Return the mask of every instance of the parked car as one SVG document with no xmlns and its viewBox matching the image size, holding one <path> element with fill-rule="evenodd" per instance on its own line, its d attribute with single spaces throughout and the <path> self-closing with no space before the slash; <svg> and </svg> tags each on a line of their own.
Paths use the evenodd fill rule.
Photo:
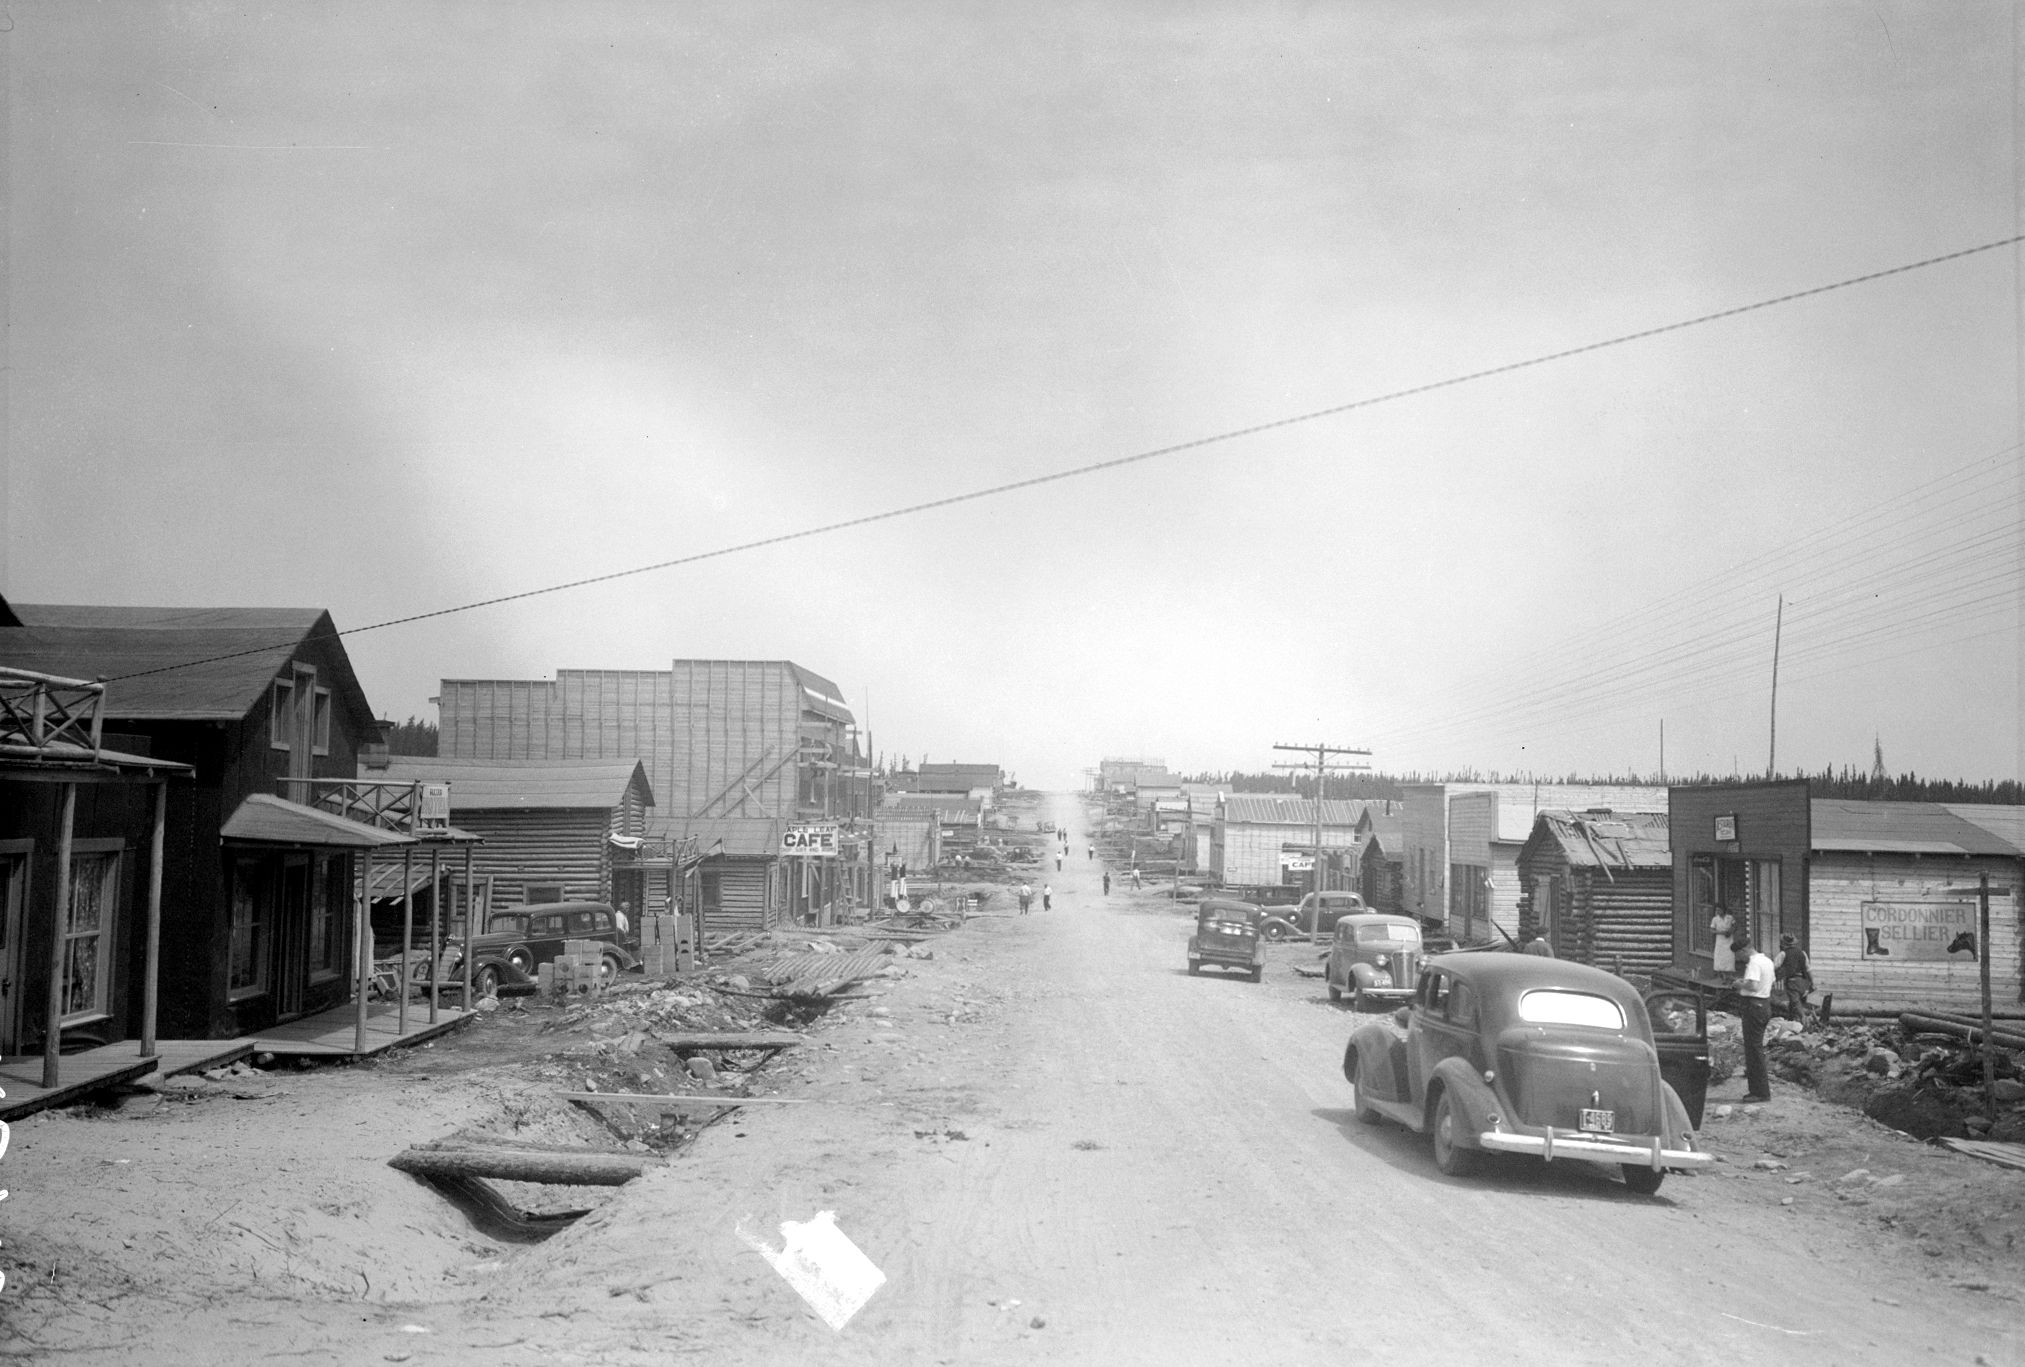
<svg viewBox="0 0 2025 1367">
<path fill-rule="evenodd" d="M 1310 933 L 1310 916 L 1314 917 L 1314 934 L 1330 934 L 1341 916 L 1366 913 L 1370 910 L 1358 893 L 1347 891 L 1325 891 L 1319 894 L 1309 893 L 1293 906 L 1277 909 L 1267 917 L 1264 928 L 1267 938 L 1276 940 Z"/>
<path fill-rule="evenodd" d="M 1196 932 L 1188 941 L 1187 958 L 1189 972 L 1196 975 L 1204 965 L 1247 970 L 1255 983 L 1263 979 L 1264 949 L 1259 927 L 1262 911 L 1255 904 L 1220 898 L 1207 898 L 1198 903 Z"/>
<path fill-rule="evenodd" d="M 1435 957 L 1424 966 L 1411 1004 L 1354 1030 L 1344 1056 L 1343 1073 L 1355 1090 L 1355 1113 L 1364 1123 L 1394 1122 L 1431 1137 L 1436 1166 L 1447 1176 L 1468 1176 L 1486 1150 L 1616 1165 L 1633 1192 L 1656 1192 L 1667 1171 L 1706 1167 L 1713 1159 L 1696 1145 L 1695 1124 L 1708 1079 L 1707 1035 L 1689 1036 L 1679 1015 L 1669 1015 L 1669 1031 L 1655 1038 L 1646 1004 L 1628 982 L 1598 968 L 1544 957 L 1493 952 L 1462 952 Z"/>
<path fill-rule="evenodd" d="M 495 914 L 487 921 L 487 932 L 473 939 L 474 991 L 489 959 L 502 959 L 530 978 L 540 964 L 550 962 L 563 953 L 566 940 L 602 941 L 602 972 L 607 979 L 638 965 L 631 933 L 618 930 L 615 913 L 608 904 L 592 902 L 567 902 L 533 905 Z"/>
<path fill-rule="evenodd" d="M 1393 1007 L 1412 999 L 1420 967 L 1426 958 L 1419 923 L 1408 917 L 1365 913 L 1338 917 L 1323 974 L 1332 1002 L 1349 996 L 1353 1010 L 1362 1011 L 1374 1002 Z"/>
</svg>

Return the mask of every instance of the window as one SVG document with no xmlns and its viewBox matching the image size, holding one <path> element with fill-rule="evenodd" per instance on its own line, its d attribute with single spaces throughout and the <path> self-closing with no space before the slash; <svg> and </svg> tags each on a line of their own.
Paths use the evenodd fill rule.
<svg viewBox="0 0 2025 1367">
<path fill-rule="evenodd" d="M 563 901 L 563 886 L 557 882 L 547 884 L 527 884 L 525 892 L 525 901 L 530 904 L 557 903 Z"/>
<path fill-rule="evenodd" d="M 61 1008 L 64 1022 L 106 1014 L 118 878 L 118 852 L 72 854 L 70 902 L 65 925 Z"/>
<path fill-rule="evenodd" d="M 1427 973 L 1423 979 L 1423 1003 L 1428 1011 L 1438 1014 L 1445 1010 L 1452 980 L 1444 973 Z"/>
<path fill-rule="evenodd" d="M 1474 995 L 1467 982 L 1456 980 L 1449 991 L 1445 1014 L 1448 1021 L 1461 1025 L 1469 1025 L 1474 1023 L 1475 1014 Z"/>
<path fill-rule="evenodd" d="M 587 911 L 570 913 L 568 917 L 568 929 L 570 933 L 578 935 L 588 934 L 596 929 L 593 914 Z"/>
<path fill-rule="evenodd" d="M 316 687 L 313 693 L 313 703 L 314 709 L 312 750 L 315 755 L 326 755 L 330 753 L 331 692 L 328 688 Z"/>
<path fill-rule="evenodd" d="M 351 888 L 350 868 L 347 857 L 319 857 L 311 883 L 308 967 L 312 978 L 335 976 L 337 969 L 337 939 Z"/>
<path fill-rule="evenodd" d="M 1346 923 L 1339 923 L 1339 928 L 1354 930 L 1357 941 L 1368 943 L 1396 943 L 1408 946 L 1417 946 L 1421 940 L 1419 928 L 1405 925 L 1387 924 L 1353 926 Z"/>
<path fill-rule="evenodd" d="M 290 750 L 293 732 L 294 704 L 294 691 L 291 681 L 278 679 L 272 684 L 270 708 L 270 743 L 273 749 Z"/>
<path fill-rule="evenodd" d="M 235 999 L 260 995 L 265 990 L 266 964 L 265 892 L 262 862 L 256 859 L 239 859 L 233 863 L 229 932 L 228 998 Z"/>
<path fill-rule="evenodd" d="M 1560 990 L 1534 990 L 1522 993 L 1518 1005 L 1518 1015 L 1521 1020 L 1537 1024 L 1565 1024 L 1615 1030 L 1622 1030 L 1626 1024 L 1623 1012 L 1615 1002 L 1601 996 Z"/>
</svg>

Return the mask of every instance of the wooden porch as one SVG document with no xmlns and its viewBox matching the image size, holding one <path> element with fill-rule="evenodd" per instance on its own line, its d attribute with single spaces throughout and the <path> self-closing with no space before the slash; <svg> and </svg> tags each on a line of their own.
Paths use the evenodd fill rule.
<svg viewBox="0 0 2025 1367">
<path fill-rule="evenodd" d="M 12 1121 L 35 1112 L 80 1100 L 88 1094 L 158 1072 L 163 1077 L 224 1065 L 252 1053 L 252 1040 L 159 1040 L 154 1057 L 141 1057 L 137 1041 L 121 1041 L 62 1057 L 60 1084 L 52 1088 L 42 1087 L 42 1055 L 19 1055 L 0 1063 L 0 1089 L 6 1096 L 0 1103 L 0 1121 Z"/>
<path fill-rule="evenodd" d="M 252 1049 L 281 1057 L 358 1058 L 373 1056 L 396 1046 L 410 1045 L 442 1035 L 473 1014 L 460 1008 L 439 1005 L 436 1023 L 429 1023 L 426 1003 L 409 1006 L 406 1029 L 401 1029 L 401 1015 L 396 1002 L 370 1006 L 361 1047 L 355 1004 L 349 1003 L 272 1028 L 251 1040 Z"/>
</svg>

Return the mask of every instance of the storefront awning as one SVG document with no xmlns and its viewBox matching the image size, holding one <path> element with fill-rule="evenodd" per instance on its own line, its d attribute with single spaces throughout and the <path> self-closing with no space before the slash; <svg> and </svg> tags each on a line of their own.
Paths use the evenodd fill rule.
<svg viewBox="0 0 2025 1367">
<path fill-rule="evenodd" d="M 333 814 L 264 794 L 253 794 L 244 800 L 224 825 L 221 835 L 226 842 L 298 847 L 365 848 L 419 844 L 414 837 L 355 822 Z"/>
</svg>

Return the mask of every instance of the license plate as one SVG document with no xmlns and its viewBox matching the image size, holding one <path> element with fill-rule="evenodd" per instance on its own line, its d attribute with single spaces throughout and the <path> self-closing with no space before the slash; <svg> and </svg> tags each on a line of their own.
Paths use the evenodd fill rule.
<svg viewBox="0 0 2025 1367">
<path fill-rule="evenodd" d="M 1583 1108 L 1580 1113 L 1579 1126 L 1580 1131 L 1607 1134 L 1615 1132 L 1615 1116 L 1613 1110 Z"/>
</svg>

